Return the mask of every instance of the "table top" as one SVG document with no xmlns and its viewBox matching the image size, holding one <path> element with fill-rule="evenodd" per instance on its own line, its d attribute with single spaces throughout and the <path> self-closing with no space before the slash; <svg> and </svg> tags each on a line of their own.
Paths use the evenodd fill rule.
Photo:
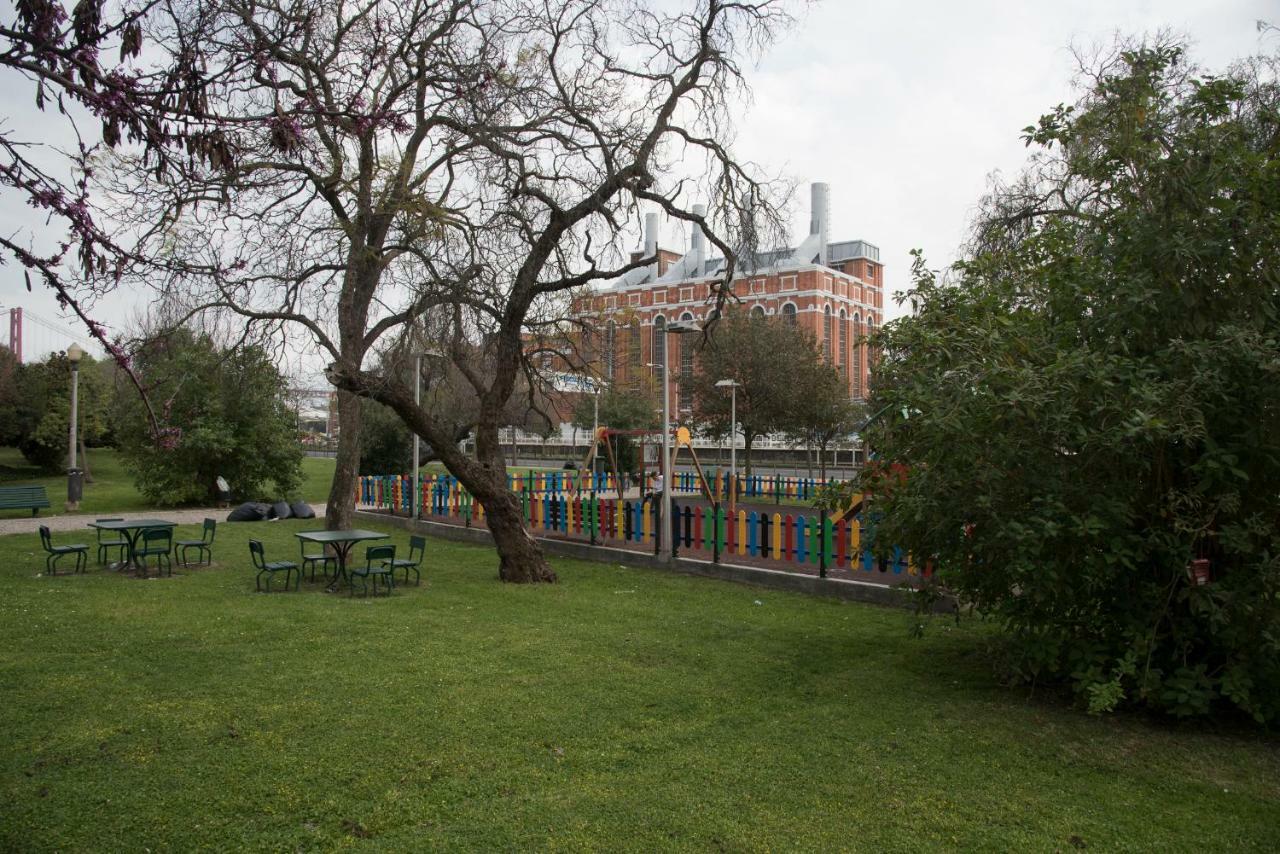
<svg viewBox="0 0 1280 854">
<path fill-rule="evenodd" d="M 350 542 L 364 540 L 385 539 L 390 535 L 368 530 L 355 529 L 353 530 L 331 530 L 297 532 L 296 536 L 300 539 L 321 543 Z"/>
<path fill-rule="evenodd" d="M 171 528 L 176 527 L 178 523 L 159 519 L 145 519 L 141 520 L 131 520 L 96 522 L 88 523 L 88 527 L 106 530 L 126 530 L 134 528 L 157 528 L 166 527 Z"/>
</svg>

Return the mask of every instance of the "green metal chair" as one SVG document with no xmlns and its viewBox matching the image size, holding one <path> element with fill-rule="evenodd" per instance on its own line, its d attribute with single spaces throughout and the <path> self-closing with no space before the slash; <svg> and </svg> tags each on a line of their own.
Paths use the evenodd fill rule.
<svg viewBox="0 0 1280 854">
<path fill-rule="evenodd" d="M 200 540 L 178 540 L 176 544 L 180 561 L 185 568 L 189 565 L 187 556 L 190 549 L 196 549 L 198 559 L 208 555 L 207 561 L 200 559 L 201 563 L 212 563 L 212 551 L 211 547 L 216 533 L 216 520 L 207 517 L 203 521 L 202 535 Z"/>
<path fill-rule="evenodd" d="M 129 547 L 129 541 L 121 536 L 116 532 L 111 532 L 115 539 L 104 539 L 104 530 L 97 528 L 97 563 L 101 565 L 108 563 L 107 559 L 112 549 L 119 549 L 119 563 L 123 564 L 127 557 L 127 551 Z M 123 517 L 108 517 L 106 518 L 94 519 L 96 523 L 123 521 Z"/>
<path fill-rule="evenodd" d="M 50 529 L 42 524 L 39 528 L 41 543 L 46 553 L 46 572 L 50 575 L 56 575 L 56 567 L 59 559 L 69 554 L 76 554 L 76 573 L 84 572 L 87 564 L 87 553 L 89 548 L 88 544 L 72 544 L 57 546 L 52 545 Z"/>
<path fill-rule="evenodd" d="M 354 595 L 354 580 L 360 577 L 362 584 L 362 596 L 368 596 L 368 579 L 373 578 L 373 593 L 377 595 L 378 585 L 378 579 L 382 578 L 386 583 L 386 592 L 388 596 L 394 588 L 394 580 L 393 567 L 396 547 L 392 545 L 370 546 L 366 551 L 366 565 L 362 567 L 357 567 L 350 570 L 350 595 Z"/>
<path fill-rule="evenodd" d="M 300 575 L 305 573 L 309 564 L 311 568 L 311 581 L 315 582 L 315 572 L 316 564 L 322 564 L 324 579 L 329 579 L 329 565 L 333 563 L 335 576 L 337 572 L 337 559 L 335 555 L 331 555 L 323 551 L 323 546 L 321 546 L 322 551 L 318 553 L 306 553 L 307 541 L 299 540 L 302 562 L 302 567 Z"/>
<path fill-rule="evenodd" d="M 415 578 L 415 585 L 420 584 L 420 565 L 424 555 L 426 542 L 424 536 L 410 536 L 409 558 L 405 559 L 393 559 L 391 563 L 393 579 L 396 569 L 404 569 L 404 582 L 407 586 L 409 571 L 413 571 Z"/>
<path fill-rule="evenodd" d="M 294 583 L 295 591 L 300 584 L 301 574 L 296 563 L 285 561 L 266 562 L 262 542 L 252 539 L 248 542 L 253 563 L 258 572 L 255 581 L 255 586 L 258 591 L 262 591 L 261 580 L 263 575 L 267 575 L 266 592 L 270 592 L 271 584 L 271 578 L 278 572 L 286 573 L 285 588 L 286 592 L 293 573 L 297 570 L 298 576 Z"/>
<path fill-rule="evenodd" d="M 145 576 L 147 572 L 147 557 L 156 557 L 157 575 L 163 575 L 166 568 L 172 576 L 171 554 L 173 549 L 173 532 L 171 528 L 146 528 L 140 533 L 140 546 L 135 553 L 135 560 Z"/>
</svg>

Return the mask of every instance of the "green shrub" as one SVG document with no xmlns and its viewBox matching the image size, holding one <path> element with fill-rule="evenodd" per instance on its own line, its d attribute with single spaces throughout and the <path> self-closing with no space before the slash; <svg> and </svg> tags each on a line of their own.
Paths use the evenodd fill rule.
<svg viewBox="0 0 1280 854">
<path fill-rule="evenodd" d="M 285 402 L 286 382 L 262 349 L 250 346 L 221 350 L 209 338 L 181 330 L 143 345 L 135 357 L 135 366 L 144 380 L 153 404 L 161 409 L 162 436 L 154 436 L 138 398 L 132 389 L 124 388 L 117 395 L 114 416 L 120 449 L 139 489 L 148 500 L 161 505 L 208 502 L 216 496 L 216 477 L 226 478 L 236 499 L 273 499 L 292 496 L 300 484 L 302 453 L 295 416 Z"/>
<path fill-rule="evenodd" d="M 873 407 L 883 414 L 868 437 L 881 459 L 904 467 L 871 469 L 867 484 L 882 493 L 879 540 L 938 557 L 943 583 L 1006 626 L 1013 641 L 1011 671 L 1027 680 L 1066 680 L 1095 712 L 1134 702 L 1180 716 L 1202 715 L 1227 704 L 1263 721 L 1280 721 L 1280 271 L 1280 99 L 1271 65 L 1262 62 L 1221 78 L 1194 74 L 1176 46 L 1160 45 L 1123 52 L 1075 108 L 1060 107 L 1026 132 L 1039 151 L 1027 175 L 990 198 L 970 256 L 943 285 L 917 261 L 912 316 L 885 328 Z M 1197 556 L 1210 560 L 1211 583 L 1195 585 L 1189 566 Z"/>
</svg>

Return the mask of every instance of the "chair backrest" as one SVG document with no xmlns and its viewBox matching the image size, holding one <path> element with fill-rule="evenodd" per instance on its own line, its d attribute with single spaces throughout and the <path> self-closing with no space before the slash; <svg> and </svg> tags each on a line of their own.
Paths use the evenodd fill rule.
<svg viewBox="0 0 1280 854">
<path fill-rule="evenodd" d="M 411 560 L 415 552 L 421 557 L 425 550 L 426 541 L 425 537 L 414 535 L 409 538 L 410 552 Z"/>
<path fill-rule="evenodd" d="M 51 535 L 50 530 L 47 526 L 42 525 L 38 527 L 42 546 L 46 551 L 52 551 Z"/>
<path fill-rule="evenodd" d="M 207 543 L 211 544 L 214 540 L 216 529 L 216 520 L 211 518 L 205 518 L 203 524 L 202 539 Z"/>
<path fill-rule="evenodd" d="M 265 567 L 265 557 L 262 543 L 259 540 L 249 539 L 249 549 L 254 567 L 260 570 Z"/>
<path fill-rule="evenodd" d="M 381 545 L 369 547 L 366 552 L 367 564 L 371 566 L 374 561 L 383 560 L 394 560 L 396 548 L 394 545 Z"/>
<path fill-rule="evenodd" d="M 166 546 L 171 543 L 172 537 L 172 529 L 168 528 L 145 528 L 142 533 L 142 539 L 145 547 L 149 547 L 153 543 L 164 543 Z"/>
<path fill-rule="evenodd" d="M 123 517 L 107 517 L 95 519 L 96 523 L 123 521 Z M 97 540 L 100 542 L 104 533 L 103 529 L 100 528 L 96 529 L 97 535 Z"/>
</svg>

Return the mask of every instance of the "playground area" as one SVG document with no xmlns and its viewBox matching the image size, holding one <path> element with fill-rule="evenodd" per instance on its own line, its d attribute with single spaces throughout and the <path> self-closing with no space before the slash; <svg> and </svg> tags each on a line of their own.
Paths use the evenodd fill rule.
<svg viewBox="0 0 1280 854">
<path fill-rule="evenodd" d="M 931 565 L 919 566 L 898 548 L 881 557 L 874 554 L 874 535 L 858 513 L 836 517 L 795 503 L 810 500 L 824 484 L 811 478 L 739 477 L 739 501 L 728 509 L 729 473 L 713 472 L 702 482 L 695 471 L 683 471 L 673 477 L 673 526 L 675 554 L 683 557 L 896 586 L 917 584 L 931 575 Z M 655 553 L 659 546 L 658 503 L 636 486 L 624 485 L 619 493 L 615 474 L 565 471 L 510 476 L 508 486 L 520 496 L 526 524 L 535 536 L 610 546 L 638 552 Z M 486 527 L 483 507 L 450 475 L 422 474 L 416 487 L 408 474 L 360 478 L 359 508 L 467 527 Z"/>
</svg>

